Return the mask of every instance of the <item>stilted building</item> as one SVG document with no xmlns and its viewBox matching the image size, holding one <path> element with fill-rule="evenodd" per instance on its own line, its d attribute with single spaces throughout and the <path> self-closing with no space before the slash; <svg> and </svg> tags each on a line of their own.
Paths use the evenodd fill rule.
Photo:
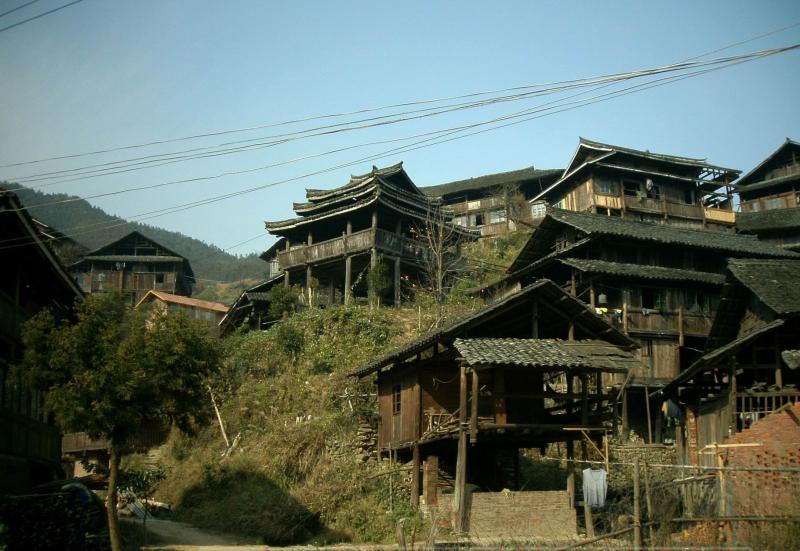
<svg viewBox="0 0 800 551">
<path fill-rule="evenodd" d="M 800 143 L 787 139 L 779 148 L 752 170 L 736 182 L 736 189 L 740 197 L 741 211 L 737 216 L 737 232 L 756 235 L 759 239 L 791 250 L 800 251 Z"/>
<path fill-rule="evenodd" d="M 686 227 L 732 231 L 735 220 L 732 183 L 740 171 L 709 164 L 703 159 L 674 156 L 596 142 L 580 138 L 579 145 L 561 178 L 531 200 L 532 204 L 541 201 L 561 209 L 629 218 L 633 220 Z"/>
<path fill-rule="evenodd" d="M 307 203 L 294 203 L 294 210 L 300 216 L 289 220 L 265 223 L 269 232 L 284 239 L 284 250 L 277 252 L 277 261 L 286 285 L 297 285 L 313 290 L 321 304 L 348 302 L 356 295 L 367 295 L 367 271 L 381 259 L 389 265 L 391 297 L 389 301 L 398 305 L 408 286 L 416 285 L 431 252 L 419 235 L 426 227 L 442 225 L 457 239 L 473 239 L 473 234 L 452 224 L 452 213 L 443 207 L 439 199 L 426 197 L 417 187 L 400 164 L 381 169 L 375 168 L 367 174 L 352 177 L 346 185 L 332 190 L 307 189 Z"/>
<path fill-rule="evenodd" d="M 454 510 L 455 529 L 488 535 L 479 502 L 491 501 L 492 492 L 513 490 L 515 503 L 527 503 L 525 515 L 493 527 L 504 537 L 545 535 L 547 529 L 556 529 L 558 536 L 572 536 L 576 533 L 574 472 L 570 472 L 565 488 L 555 491 L 522 491 L 519 482 L 519 450 L 565 441 L 569 460 L 573 458 L 575 441 L 602 443 L 604 433 L 612 427 L 612 396 L 604 382 L 603 373 L 623 376 L 638 363 L 629 351 L 636 344 L 581 302 L 548 280 L 540 280 L 519 291 L 468 316 L 453 325 L 429 333 L 358 370 L 354 375 L 364 377 L 376 374 L 380 420 L 378 443 L 380 453 L 397 453 L 402 461 L 412 459 L 411 504 L 432 506 Z M 470 484 L 478 488 L 468 500 L 466 493 Z M 555 514 L 564 521 L 556 527 L 551 526 Z M 531 522 L 538 509 L 541 522 Z M 504 466 L 513 466 L 511 474 Z"/>
</svg>

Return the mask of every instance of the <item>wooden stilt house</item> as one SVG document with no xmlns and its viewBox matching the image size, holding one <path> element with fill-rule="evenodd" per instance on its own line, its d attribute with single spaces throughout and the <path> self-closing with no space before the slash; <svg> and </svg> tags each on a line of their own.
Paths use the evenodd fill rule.
<svg viewBox="0 0 800 551">
<path fill-rule="evenodd" d="M 574 441 L 586 437 L 601 442 L 604 431 L 612 426 L 611 404 L 614 399 L 603 382 L 603 373 L 626 374 L 630 367 L 639 365 L 629 351 L 636 344 L 583 304 L 550 281 L 542 279 L 448 327 L 429 333 L 356 371 L 358 378 L 376 374 L 380 415 L 379 450 L 412 460 L 412 504 L 418 505 L 421 489 L 425 504 L 432 507 L 441 499 L 450 501 L 457 512 L 456 526 L 464 530 L 467 522 L 466 488 L 469 483 L 483 490 L 519 489 L 519 449 L 566 441 L 568 457 L 572 458 Z M 563 500 L 563 506 L 572 510 L 575 483 L 572 477 Z M 420 488 L 419 468 L 424 464 L 423 484 Z M 510 476 L 503 465 L 511 463 L 514 471 Z M 452 488 L 454 496 L 442 497 Z"/>
<path fill-rule="evenodd" d="M 623 393 L 620 415 L 625 434 L 631 429 L 650 442 L 673 438 L 663 433 L 658 403 L 649 403 L 648 394 L 663 386 L 699 357 L 698 350 L 703 350 L 718 306 L 728 257 L 799 258 L 796 253 L 759 241 L 754 237 L 640 222 L 624 218 L 551 209 L 513 263 L 506 278 L 483 290 L 488 300 L 504 295 L 543 277 L 555 281 L 562 289 L 579 298 L 640 344 L 637 354 L 641 364 L 626 381 L 617 382 L 627 390 Z"/>
<path fill-rule="evenodd" d="M 678 444 L 679 458 L 688 463 L 707 463 L 715 457 L 701 453 L 708 445 L 724 443 L 735 434 L 748 428 L 770 413 L 786 405 L 800 403 L 800 289 L 797 285 L 797 275 L 800 271 L 800 260 L 735 259 L 729 262 L 727 279 L 709 337 L 706 354 L 669 383 L 662 391 L 662 397 L 676 399 L 685 410 L 685 422 Z"/>
<path fill-rule="evenodd" d="M 346 185 L 332 190 L 306 189 L 308 203 L 294 203 L 294 210 L 300 217 L 288 220 L 265 223 L 269 232 L 284 239 L 285 249 L 277 254 L 278 267 L 283 271 L 286 285 L 299 285 L 306 289 L 314 287 L 321 303 L 348 303 L 355 293 L 362 296 L 367 295 L 367 271 L 382 258 L 389 266 L 391 295 L 386 302 L 398 304 L 405 291 L 418 283 L 425 259 L 431 253 L 423 240 L 415 238 L 421 228 L 431 225 L 446 225 L 451 233 L 459 239 L 475 239 L 478 235 L 452 225 L 452 212 L 442 207 L 440 199 L 426 197 L 417 187 L 400 164 L 381 169 L 375 168 L 367 174 L 352 177 Z"/>
</svg>

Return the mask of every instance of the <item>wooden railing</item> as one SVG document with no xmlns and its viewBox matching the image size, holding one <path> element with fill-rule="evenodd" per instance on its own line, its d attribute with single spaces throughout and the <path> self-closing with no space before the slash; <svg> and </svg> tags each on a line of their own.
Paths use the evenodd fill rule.
<svg viewBox="0 0 800 551">
<path fill-rule="evenodd" d="M 661 213 L 666 215 L 692 219 L 703 220 L 720 223 L 731 224 L 735 223 L 735 213 L 731 210 L 720 208 L 707 208 L 697 204 L 689 204 L 661 199 L 644 197 L 630 196 L 624 196 L 626 209 Z"/>
<path fill-rule="evenodd" d="M 340 237 L 325 241 L 284 251 L 278 253 L 278 259 L 281 269 L 285 270 L 294 267 L 336 258 L 343 258 L 348 255 L 364 252 L 374 247 L 379 251 L 406 258 L 423 258 L 427 253 L 416 241 L 385 230 L 371 228 Z"/>
<path fill-rule="evenodd" d="M 735 426 L 742 430 L 747 428 L 757 421 L 781 407 L 788 404 L 796 404 L 800 402 L 800 391 L 793 389 L 768 391 L 738 391 L 736 395 L 736 407 L 733 413 Z"/>
<path fill-rule="evenodd" d="M 688 312 L 683 309 L 674 310 L 652 309 L 632 307 L 624 305 L 621 313 L 613 313 L 609 314 L 615 326 L 626 332 L 635 331 L 660 332 L 669 332 L 677 335 L 708 336 L 713 320 L 713 314 L 695 313 Z"/>
<path fill-rule="evenodd" d="M 622 209 L 623 205 L 623 201 L 622 197 L 618 196 L 595 194 L 594 199 L 595 205 L 601 207 L 618 209 Z"/>
<path fill-rule="evenodd" d="M 60 460 L 60 435 L 56 428 L 26 416 L 4 409 L 0 409 L 0 449 L 4 454 L 22 457 L 28 459 L 35 459 L 56 462 Z"/>
<path fill-rule="evenodd" d="M 735 212 L 718 208 L 704 208 L 704 215 L 706 220 L 712 222 L 716 222 L 728 224 L 735 224 Z"/>
</svg>

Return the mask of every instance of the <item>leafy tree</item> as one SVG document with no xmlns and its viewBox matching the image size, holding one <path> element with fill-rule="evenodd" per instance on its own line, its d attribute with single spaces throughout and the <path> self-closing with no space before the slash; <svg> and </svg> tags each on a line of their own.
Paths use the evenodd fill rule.
<svg viewBox="0 0 800 551">
<path fill-rule="evenodd" d="M 377 306 L 381 306 L 381 299 L 388 291 L 391 285 L 388 273 L 388 266 L 384 259 L 383 255 L 379 255 L 376 260 L 375 264 L 370 269 L 367 275 L 368 292 L 371 305 Z"/>
<path fill-rule="evenodd" d="M 180 313 L 158 314 L 151 310 L 130 310 L 119 294 L 92 295 L 76 306 L 76 320 L 58 323 L 46 310 L 25 323 L 23 334 L 25 353 L 22 365 L 23 374 L 31 385 L 47 392 L 46 404 L 63 430 L 87 433 L 90 437 L 107 439 L 110 452 L 107 504 L 109 530 L 114 551 L 121 549 L 116 506 L 121 455 L 133 447 L 143 425 L 171 423 L 188 433 L 208 414 L 207 408 L 198 409 L 205 401 L 204 379 L 219 368 L 220 358 L 218 344 L 208 333 L 206 327 Z"/>
<path fill-rule="evenodd" d="M 268 313 L 272 318 L 281 318 L 286 314 L 290 314 L 294 312 L 299 297 L 302 292 L 296 287 L 288 287 L 279 284 L 274 286 L 268 293 L 268 299 L 270 302 Z"/>
</svg>

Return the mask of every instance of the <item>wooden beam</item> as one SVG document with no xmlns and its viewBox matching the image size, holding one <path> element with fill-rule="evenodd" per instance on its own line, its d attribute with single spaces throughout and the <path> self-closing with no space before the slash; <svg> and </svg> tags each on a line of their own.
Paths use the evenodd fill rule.
<svg viewBox="0 0 800 551">
<path fill-rule="evenodd" d="M 419 486 L 420 464 L 420 455 L 418 443 L 414 443 L 412 450 L 411 493 L 411 504 L 414 510 L 419 509 L 419 504 L 420 490 Z"/>
<path fill-rule="evenodd" d="M 471 403 L 470 426 L 470 442 L 474 444 L 477 440 L 478 430 L 478 414 L 479 392 L 480 389 L 479 384 L 479 376 L 477 371 L 473 370 L 471 372 L 472 384 Z"/>
</svg>

